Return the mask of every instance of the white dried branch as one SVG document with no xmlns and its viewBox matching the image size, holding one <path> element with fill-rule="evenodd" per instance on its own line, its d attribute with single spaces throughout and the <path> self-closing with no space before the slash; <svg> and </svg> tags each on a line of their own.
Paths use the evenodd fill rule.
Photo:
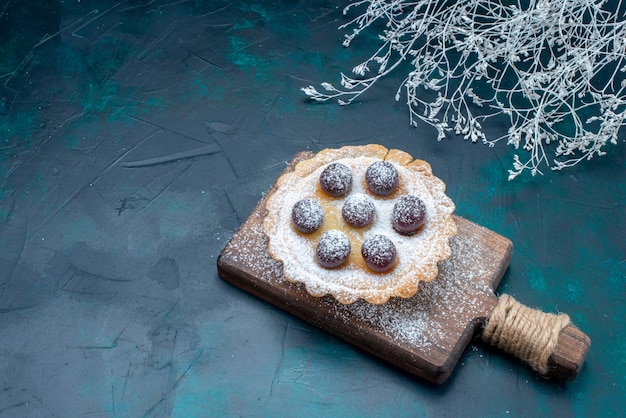
<svg viewBox="0 0 626 418">
<path fill-rule="evenodd" d="M 301 90 L 317 102 L 336 98 L 340 104 L 349 104 L 404 62 L 409 62 L 413 67 L 396 92 L 396 100 L 406 99 L 411 125 L 424 122 L 436 128 L 440 141 L 449 131 L 461 135 L 466 139 L 492 145 L 501 140 L 526 153 L 525 162 L 516 154 L 509 174 L 511 179 L 527 170 L 535 175 L 543 164 L 555 169 L 570 167 L 581 161 L 604 154 L 607 143 L 617 144 L 618 133 L 626 121 L 626 26 L 622 13 L 622 0 L 618 0 L 606 10 L 604 0 L 416 0 L 359 0 L 346 6 L 344 14 L 359 9 L 358 15 L 340 28 L 353 30 L 345 36 L 344 45 L 349 46 L 353 39 L 377 21 L 382 21 L 386 27 L 379 35 L 381 44 L 372 55 L 353 69 L 354 77 L 341 74 L 341 89 L 322 82 L 322 93 L 310 85 Z M 484 135 L 481 122 L 493 117 L 508 117 L 511 127 L 504 137 L 489 139 Z M 554 154 L 554 159 L 547 156 L 548 147 Z"/>
</svg>

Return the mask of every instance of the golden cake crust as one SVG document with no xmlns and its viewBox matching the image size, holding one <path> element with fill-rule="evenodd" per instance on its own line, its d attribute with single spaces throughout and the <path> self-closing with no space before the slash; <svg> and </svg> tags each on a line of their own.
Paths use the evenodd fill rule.
<svg viewBox="0 0 626 418">
<path fill-rule="evenodd" d="M 266 203 L 267 214 L 263 223 L 263 231 L 268 238 L 268 249 L 271 257 L 283 263 L 283 274 L 288 281 L 303 283 L 308 293 L 317 297 L 329 294 L 343 304 L 353 303 L 360 298 L 374 304 L 382 304 L 392 297 L 411 297 L 416 293 L 420 282 L 432 281 L 438 274 L 438 262 L 447 259 L 450 255 L 449 238 L 456 234 L 456 225 L 452 217 L 455 205 L 445 194 L 445 184 L 433 175 L 429 164 L 421 160 L 415 160 L 406 152 L 372 144 L 322 150 L 311 158 L 298 163 L 293 171 L 283 174 L 278 180 Z M 400 235 L 393 228 L 391 220 L 392 207 L 396 198 L 407 194 L 413 194 L 421 198 L 427 208 L 426 223 L 417 233 L 411 236 Z M 393 241 L 397 249 L 398 259 L 396 264 L 389 272 L 377 273 L 368 268 L 361 257 L 360 244 L 371 234 L 384 234 Z M 322 267 L 315 260 L 315 246 L 320 236 L 330 229 L 339 229 L 349 237 L 352 249 L 347 262 L 342 266 L 332 269 Z M 382 197 L 372 194 L 366 186 L 364 173 L 370 164 L 382 160 L 392 162 L 398 170 L 400 181 L 398 189 L 389 196 Z M 341 217 L 341 207 L 346 198 L 355 193 L 366 193 L 375 201 L 376 213 L 373 223 L 366 228 L 351 228 Z M 308 197 L 318 200 L 324 208 L 325 216 L 320 230 L 309 235 L 296 231 L 291 221 L 291 212 L 295 202 Z M 319 187 L 319 175 L 325 167 L 334 162 L 339 162 L 350 167 L 353 177 L 352 191 L 347 195 L 340 197 L 329 197 Z"/>
</svg>

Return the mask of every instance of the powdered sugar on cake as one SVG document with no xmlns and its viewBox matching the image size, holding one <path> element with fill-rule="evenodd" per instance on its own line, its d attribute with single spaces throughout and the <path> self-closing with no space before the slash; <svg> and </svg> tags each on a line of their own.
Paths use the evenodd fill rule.
<svg viewBox="0 0 626 418">
<path fill-rule="evenodd" d="M 352 303 L 359 299 L 378 304 L 386 302 L 391 296 L 409 297 L 416 293 L 420 281 L 430 281 L 436 277 L 438 270 L 437 263 L 450 256 L 449 238 L 457 232 L 451 216 L 455 206 L 445 194 L 445 184 L 430 173 L 430 167 L 425 163 L 415 164 L 403 154 L 394 154 L 378 146 L 373 153 L 367 147 L 345 147 L 337 153 L 340 157 L 335 159 L 332 152 L 320 153 L 320 164 L 305 167 L 283 175 L 267 203 L 268 214 L 264 222 L 263 231 L 269 240 L 268 249 L 273 258 L 282 262 L 284 275 L 287 280 L 304 284 L 308 292 L 316 297 L 330 294 L 343 303 Z M 350 240 L 352 246 L 349 260 L 337 268 L 326 268 L 316 262 L 315 245 L 318 237 L 300 233 L 294 227 L 291 221 L 291 210 L 297 202 L 305 198 L 321 200 L 325 211 L 325 219 L 319 231 L 320 235 L 338 224 Z M 397 253 L 397 263 L 389 272 L 377 273 L 366 267 L 360 258 L 360 244 L 371 235 L 385 235 L 394 242 Z M 393 210 L 397 198 L 406 195 L 418 196 L 426 208 L 426 219 L 424 225 L 413 235 L 403 235 L 395 231 L 392 224 Z M 391 155 L 397 156 L 393 163 L 398 172 L 399 180 L 398 189 L 387 197 L 376 196 L 369 190 L 365 180 L 366 170 L 374 163 Z M 319 178 L 322 171 L 332 163 L 340 163 L 349 168 L 352 174 L 352 185 L 349 193 L 338 197 L 326 197 L 320 189 Z M 344 221 L 341 215 L 344 201 L 360 194 L 369 196 L 375 205 L 374 217 L 370 224 L 362 228 L 354 228 Z"/>
</svg>

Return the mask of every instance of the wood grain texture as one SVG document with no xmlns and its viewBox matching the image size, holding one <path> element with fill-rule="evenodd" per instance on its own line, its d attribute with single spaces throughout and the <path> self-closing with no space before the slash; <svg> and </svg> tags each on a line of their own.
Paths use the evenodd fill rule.
<svg viewBox="0 0 626 418">
<path fill-rule="evenodd" d="M 438 277 L 432 282 L 422 284 L 417 294 L 409 299 L 395 298 L 382 305 L 372 305 L 360 300 L 350 305 L 339 304 L 331 296 L 311 297 L 301 285 L 288 282 L 282 277 L 281 265 L 270 257 L 267 251 L 267 239 L 261 231 L 265 208 L 265 197 L 226 246 L 218 258 L 218 272 L 223 279 L 264 300 L 409 372 L 434 383 L 442 383 L 449 377 L 466 346 L 493 310 L 494 290 L 498 285 L 510 261 L 512 245 L 508 239 L 463 218 L 455 216 L 459 234 L 451 240 L 452 254 L 451 258 L 439 264 L 440 270 Z M 296 163 L 311 154 L 299 154 L 286 169 L 291 170 Z"/>
<path fill-rule="evenodd" d="M 570 324 L 560 332 L 557 347 L 549 359 L 551 371 L 549 376 L 563 380 L 573 380 L 578 374 L 583 365 L 591 345 L 591 341 L 589 337 L 574 325 Z"/>
</svg>

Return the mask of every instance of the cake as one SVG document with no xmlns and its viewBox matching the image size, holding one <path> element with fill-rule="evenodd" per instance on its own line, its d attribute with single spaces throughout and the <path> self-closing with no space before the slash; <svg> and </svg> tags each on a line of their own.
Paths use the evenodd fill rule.
<svg viewBox="0 0 626 418">
<path fill-rule="evenodd" d="M 272 258 L 281 262 L 285 279 L 295 283 L 302 283 L 309 294 L 318 297 L 330 295 L 343 304 L 349 304 L 361 299 L 373 304 L 383 304 L 392 297 L 410 298 L 418 291 L 419 283 L 433 281 L 438 275 L 438 263 L 450 256 L 449 239 L 456 234 L 456 225 L 452 217 L 455 206 L 451 199 L 445 196 L 445 183 L 433 175 L 430 165 L 402 151 L 373 144 L 322 150 L 311 158 L 298 163 L 293 171 L 283 174 L 277 181 L 266 202 L 267 213 L 263 222 L 263 231 L 268 239 L 268 251 Z"/>
</svg>

